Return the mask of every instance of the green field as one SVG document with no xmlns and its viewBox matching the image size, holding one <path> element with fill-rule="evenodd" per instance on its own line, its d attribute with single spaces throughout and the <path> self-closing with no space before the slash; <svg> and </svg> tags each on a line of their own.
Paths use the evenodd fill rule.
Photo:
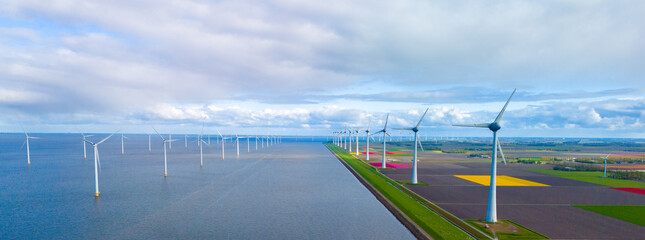
<svg viewBox="0 0 645 240">
<path fill-rule="evenodd" d="M 586 210 L 598 213 L 604 215 L 622 220 L 643 226 L 645 226 L 645 206 L 631 205 L 573 205 L 574 206 Z"/>
<path fill-rule="evenodd" d="M 645 188 L 645 183 L 641 182 L 627 180 L 608 178 L 602 178 L 603 172 L 593 171 L 590 172 L 586 171 L 559 171 L 547 169 L 528 169 L 526 170 L 537 172 L 549 174 L 564 178 L 596 184 L 608 186 L 613 187 L 620 187 L 641 188 Z"/>
<path fill-rule="evenodd" d="M 495 234 L 499 240 L 511 239 L 516 240 L 525 240 L 549 239 L 547 237 L 524 227 L 509 220 L 498 220 L 498 223 L 494 224 L 488 224 L 494 227 L 487 229 L 482 226 L 483 223 L 482 220 L 465 220 L 468 222 L 482 231 L 483 231 L 492 235 L 491 229 L 495 227 L 493 225 L 499 224 L 507 228 L 509 227 L 515 231 L 505 231 L 497 230 Z"/>
<path fill-rule="evenodd" d="M 379 173 L 376 168 L 358 159 L 332 144 L 326 144 L 327 147 L 335 153 L 346 163 L 389 200 L 399 209 L 434 239 L 474 239 L 470 235 L 458 228 L 455 224 L 461 225 L 460 228 L 470 229 L 470 231 L 475 231 L 474 235 L 479 239 L 486 239 L 488 237 L 478 232 L 471 226 L 462 222 L 458 219 L 453 219 L 454 224 L 446 220 L 435 211 L 446 212 L 435 205 L 418 196 L 396 182 Z M 434 207 L 438 209 L 433 211 Z"/>
</svg>

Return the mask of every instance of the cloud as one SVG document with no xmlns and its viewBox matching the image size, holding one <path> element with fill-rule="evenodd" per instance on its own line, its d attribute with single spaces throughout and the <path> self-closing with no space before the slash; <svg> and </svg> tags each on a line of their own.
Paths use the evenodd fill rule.
<svg viewBox="0 0 645 240">
<path fill-rule="evenodd" d="M 186 121 L 196 124 L 204 118 L 212 125 L 279 127 L 297 126 L 310 129 L 366 125 L 372 118 L 382 124 L 385 112 L 392 110 L 392 124 L 406 126 L 415 123 L 420 113 L 406 113 L 400 105 L 376 113 L 343 106 L 348 101 L 370 104 L 393 103 L 421 103 L 430 106 L 427 126 L 491 118 L 492 112 L 473 112 L 443 105 L 497 102 L 506 98 L 511 88 L 520 88 L 515 101 L 536 104 L 508 113 L 526 117 L 508 118 L 509 123 L 524 128 L 550 127 L 597 128 L 604 125 L 620 128 L 637 128 L 643 119 L 643 106 L 635 101 L 614 99 L 643 95 L 645 45 L 641 44 L 645 33 L 645 2 L 563 1 L 521 1 L 484 3 L 477 1 L 395 1 L 391 2 L 351 1 L 309 2 L 284 0 L 268 1 L 165 1 L 159 2 L 55 0 L 46 2 L 31 0 L 9 1 L 0 6 L 0 109 L 18 116 L 62 122 L 92 121 L 125 123 L 151 121 L 174 123 Z M 274 105 L 262 110 L 222 105 L 231 101 Z M 594 101 L 595 106 L 578 102 Z"/>
</svg>

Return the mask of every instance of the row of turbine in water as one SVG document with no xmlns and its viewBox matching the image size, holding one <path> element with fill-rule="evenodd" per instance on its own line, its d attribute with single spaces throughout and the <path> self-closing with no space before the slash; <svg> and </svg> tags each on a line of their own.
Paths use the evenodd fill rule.
<svg viewBox="0 0 645 240">
<path fill-rule="evenodd" d="M 240 139 L 247 139 L 247 152 L 250 152 L 250 139 L 255 138 L 255 149 L 258 150 L 258 139 L 262 148 L 277 144 L 282 142 L 282 137 L 270 135 L 266 136 L 238 136 L 238 135 L 226 137 L 217 130 L 220 138 L 216 137 L 217 144 L 221 142 L 222 152 L 222 160 L 225 160 L 225 155 L 224 148 L 226 140 L 236 141 L 237 156 L 239 157 L 240 153 Z M 98 148 L 98 146 L 119 132 L 120 130 L 96 142 L 87 139 L 93 136 L 80 133 L 83 146 L 83 157 L 87 159 L 86 143 L 92 145 L 94 152 L 95 187 L 95 197 L 99 197 L 99 187 L 98 170 L 100 167 L 100 158 Z M 171 134 L 168 134 L 168 139 L 164 138 L 153 126 L 154 131 L 161 139 L 163 143 L 164 155 L 164 177 L 168 177 L 167 170 L 167 146 L 172 150 L 172 142 L 177 141 L 177 139 L 173 140 Z M 207 134 L 207 140 L 204 139 L 203 130 L 202 126 L 202 131 L 197 137 L 197 141 L 200 151 L 200 167 L 203 167 L 203 144 L 210 146 L 211 142 L 211 137 Z M 38 139 L 38 137 L 29 136 L 29 134 L 23 129 L 26 139 L 23 143 L 23 148 L 26 144 L 28 166 L 31 164 L 29 139 Z M 122 155 L 125 155 L 125 139 L 129 138 L 122 133 L 121 136 L 121 151 Z M 150 152 L 152 148 L 151 143 L 151 138 L 152 134 L 148 134 L 148 151 Z M 186 149 L 188 145 L 188 135 L 184 134 L 185 145 Z"/>
</svg>

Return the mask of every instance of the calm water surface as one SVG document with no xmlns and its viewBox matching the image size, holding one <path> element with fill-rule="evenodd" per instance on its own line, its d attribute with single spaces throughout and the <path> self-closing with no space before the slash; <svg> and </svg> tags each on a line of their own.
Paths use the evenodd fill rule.
<svg viewBox="0 0 645 240">
<path fill-rule="evenodd" d="M 83 159 L 82 142 L 77 134 L 30 134 L 43 138 L 31 140 L 31 166 L 27 166 L 26 149 L 20 149 L 25 137 L 19 134 L 0 134 L 0 239 L 169 239 L 173 238 L 188 239 L 414 239 L 410 232 L 388 212 L 321 143 L 288 142 L 255 151 L 255 141 L 250 141 L 251 151 L 247 154 L 247 141 L 241 139 L 240 158 L 235 156 L 235 144 L 228 142 L 225 151 L 226 159 L 221 161 L 221 147 L 213 139 L 210 146 L 204 148 L 204 167 L 200 168 L 199 149 L 193 136 L 185 149 L 183 136 L 174 135 L 172 139 L 179 139 L 168 153 L 168 178 L 163 178 L 163 154 L 161 140 L 153 135 L 152 152 L 148 152 L 148 135 L 131 135 L 125 141 L 125 156 L 121 155 L 120 136 L 115 136 L 99 146 L 102 167 L 99 176 L 101 196 L 98 200 L 94 196 L 94 167 L 92 150 L 88 144 L 88 159 Z M 105 136 L 91 137 L 97 140 Z"/>
</svg>

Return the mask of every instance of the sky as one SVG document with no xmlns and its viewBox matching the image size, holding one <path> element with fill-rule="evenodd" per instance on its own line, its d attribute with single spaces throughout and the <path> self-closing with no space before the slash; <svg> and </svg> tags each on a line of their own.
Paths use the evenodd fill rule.
<svg viewBox="0 0 645 240">
<path fill-rule="evenodd" d="M 645 1 L 343 1 L 302 1 L 288 0 L 266 1 L 211 1 L 33 0 L 5 0 L 0 7 L 0 132 L 21 132 L 23 127 L 29 132 L 112 132 L 118 129 L 134 133 L 150 133 L 153 125 L 164 133 L 199 133 L 202 127 L 209 133 L 273 134 L 325 135 L 340 129 L 381 129 L 389 112 L 389 127 L 411 127 L 429 109 L 421 125 L 421 135 L 437 137 L 491 136 L 487 129 L 453 128 L 452 124 L 492 122 L 512 92 L 517 89 L 501 122 L 500 137 L 578 137 L 645 138 L 645 29 Z"/>
</svg>

